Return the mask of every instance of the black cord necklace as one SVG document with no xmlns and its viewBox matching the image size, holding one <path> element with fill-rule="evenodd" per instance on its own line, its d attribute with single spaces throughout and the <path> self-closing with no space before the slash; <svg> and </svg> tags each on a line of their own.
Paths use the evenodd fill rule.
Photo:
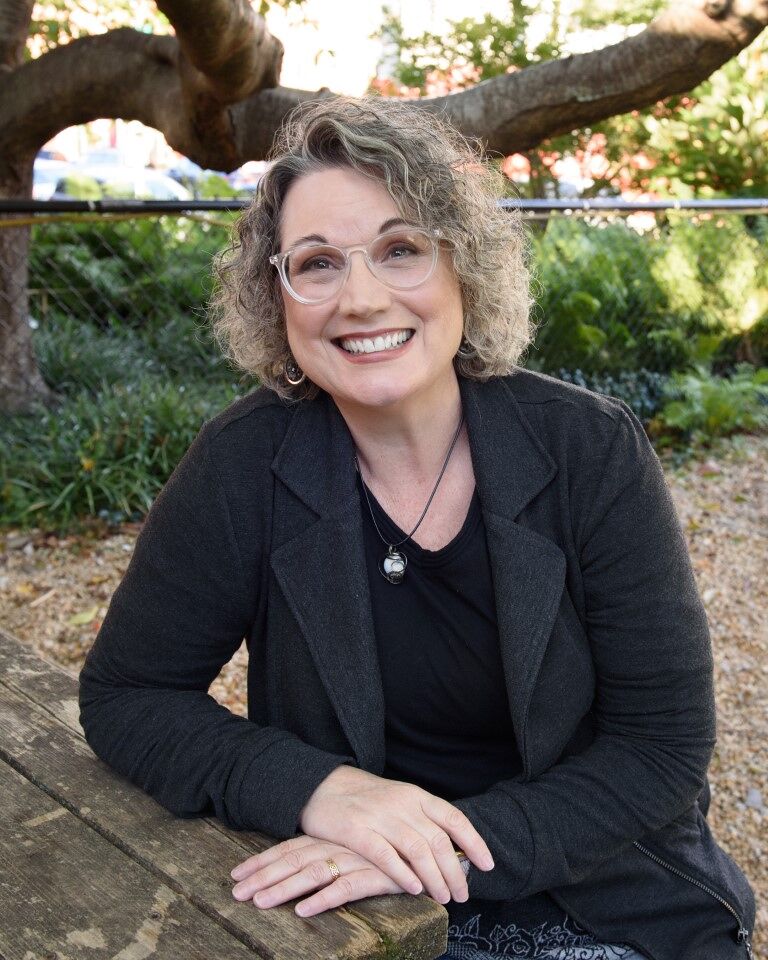
<svg viewBox="0 0 768 960">
<path fill-rule="evenodd" d="M 354 457 L 355 468 L 360 475 L 364 493 L 371 517 L 378 536 L 387 547 L 387 552 L 378 565 L 381 573 L 390 583 L 397 584 L 403 581 L 407 564 L 407 557 L 398 548 L 411 538 L 422 522 L 436 493 L 458 439 L 464 420 L 463 411 L 460 420 L 441 470 L 433 489 L 421 515 L 412 530 L 402 540 L 395 544 L 390 544 L 380 531 L 373 512 L 366 485 L 361 472 L 357 456 Z"/>
</svg>

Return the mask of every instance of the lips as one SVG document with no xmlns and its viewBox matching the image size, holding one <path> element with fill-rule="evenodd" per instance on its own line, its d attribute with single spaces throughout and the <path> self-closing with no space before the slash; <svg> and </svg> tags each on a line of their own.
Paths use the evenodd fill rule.
<svg viewBox="0 0 768 960">
<path fill-rule="evenodd" d="M 410 339 L 415 331 L 411 329 L 402 329 L 400 330 L 388 331 L 368 336 L 356 336 L 337 338 L 334 342 L 346 352 L 352 354 L 368 354 L 397 349 Z"/>
</svg>

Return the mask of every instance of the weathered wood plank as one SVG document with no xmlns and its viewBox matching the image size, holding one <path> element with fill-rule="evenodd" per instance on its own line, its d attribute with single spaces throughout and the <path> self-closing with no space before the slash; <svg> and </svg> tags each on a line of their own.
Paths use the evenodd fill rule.
<svg viewBox="0 0 768 960">
<path fill-rule="evenodd" d="M 175 892 L 150 874 L 8 765 L 0 761 L 0 794 L 3 799 L 3 815 L 0 819 L 0 951 L 7 960 L 30 960 L 56 957 L 71 960 L 210 960 L 215 957 L 253 958 L 252 952 Z"/>
<path fill-rule="evenodd" d="M 374 897 L 304 920 L 293 914 L 293 902 L 261 912 L 250 903 L 239 904 L 231 896 L 230 868 L 249 854 L 269 847 L 275 840 L 263 834 L 232 831 L 215 819 L 180 820 L 95 758 L 83 739 L 77 719 L 77 685 L 75 679 L 36 657 L 19 641 L 0 631 L 0 694 L 0 724 L 4 713 L 13 714 L 24 728 L 14 740 L 14 749 L 6 748 L 13 764 L 84 820 L 166 882 L 251 945 L 276 951 L 274 957 L 397 957 L 429 960 L 445 950 L 448 915 L 442 906 L 426 896 Z"/>
</svg>

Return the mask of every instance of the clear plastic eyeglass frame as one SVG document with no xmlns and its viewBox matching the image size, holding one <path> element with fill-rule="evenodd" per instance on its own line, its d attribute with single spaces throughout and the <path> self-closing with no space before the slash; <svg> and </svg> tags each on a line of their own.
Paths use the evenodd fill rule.
<svg viewBox="0 0 768 960">
<path fill-rule="evenodd" d="M 369 270 L 376 279 L 392 289 L 403 290 L 415 289 L 427 282 L 434 272 L 438 257 L 438 244 L 443 235 L 441 229 L 435 228 L 410 227 L 405 225 L 378 235 L 368 243 L 339 247 L 335 245 L 315 242 L 299 244 L 286 251 L 270 256 L 269 262 L 276 267 L 284 288 L 292 298 L 301 303 L 312 305 L 326 302 L 336 296 L 343 288 L 349 276 L 351 256 L 354 252 L 361 252 Z M 408 230 L 425 235 L 430 241 L 432 249 L 432 261 L 424 277 L 413 284 L 396 284 L 389 281 L 377 270 L 371 258 L 371 248 L 385 237 L 399 235 Z M 309 299 L 298 294 L 291 285 L 286 270 L 287 259 L 298 250 L 317 247 L 339 251 L 345 259 L 344 268 L 339 281 L 327 296 L 316 299 Z"/>
</svg>

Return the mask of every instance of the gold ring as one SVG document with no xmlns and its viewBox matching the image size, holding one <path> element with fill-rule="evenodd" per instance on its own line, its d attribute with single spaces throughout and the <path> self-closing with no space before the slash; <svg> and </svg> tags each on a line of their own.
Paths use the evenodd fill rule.
<svg viewBox="0 0 768 960">
<path fill-rule="evenodd" d="M 335 861 L 331 858 L 327 858 L 326 861 L 330 869 L 333 880 L 337 879 L 340 875 L 340 870 L 338 866 Z"/>
</svg>

